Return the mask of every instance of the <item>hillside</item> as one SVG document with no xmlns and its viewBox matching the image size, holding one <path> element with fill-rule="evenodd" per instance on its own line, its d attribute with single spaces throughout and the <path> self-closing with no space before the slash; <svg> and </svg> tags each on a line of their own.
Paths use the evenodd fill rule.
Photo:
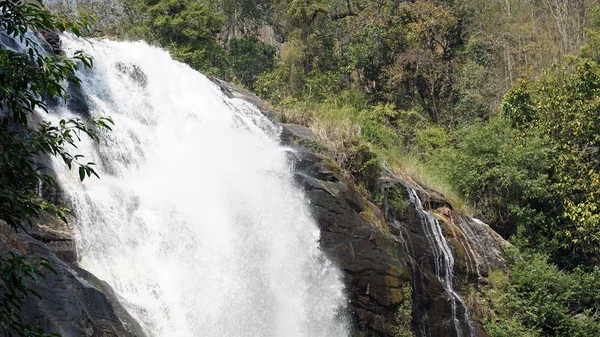
<svg viewBox="0 0 600 337">
<path fill-rule="evenodd" d="M 326 257 L 312 256 L 323 269 L 321 277 L 331 279 L 338 267 L 348 303 L 341 320 L 353 336 L 462 336 L 501 337 L 600 336 L 600 3 L 596 0 L 480 0 L 350 1 L 108 0 L 44 1 L 55 17 L 33 11 L 30 17 L 45 17 L 30 28 L 69 30 L 90 39 L 89 44 L 110 50 L 144 50 L 149 55 L 156 50 L 140 44 L 106 45 L 101 40 L 144 41 L 168 51 L 173 58 L 206 75 L 232 101 L 221 106 L 198 93 L 201 103 L 241 119 L 252 118 L 279 131 L 279 146 L 286 149 L 294 186 L 303 191 L 320 234 L 319 247 Z M 16 198 L 1 199 L 0 219 L 16 230 L 43 211 L 64 218 L 83 192 L 73 185 L 55 193 L 62 196 L 49 204 L 38 199 L 38 181 L 52 182 L 37 166 L 38 155 L 52 155 L 52 148 L 24 154 L 18 151 L 20 132 L 29 132 L 27 103 L 7 94 L 40 90 L 25 99 L 44 107 L 65 109 L 83 119 L 90 118 L 90 106 L 127 98 L 112 92 L 94 102 L 95 92 L 77 89 L 75 73 L 91 83 L 97 80 L 88 63 L 86 56 L 73 54 L 79 61 L 50 69 L 61 73 L 50 79 L 27 72 L 25 81 L 5 81 L 2 102 L 20 102 L 7 106 L 14 119 L 2 116 L 8 137 L 0 138 L 0 150 L 27 159 L 23 184 L 9 174 L 11 156 L 0 160 L 0 185 L 8 191 L 21 189 L 27 197 L 27 213 L 16 206 Z M 116 74 L 132 98 L 155 96 L 146 86 L 150 67 L 119 61 L 106 72 Z M 135 154 L 144 153 L 136 128 L 124 142 L 132 147 L 115 154 L 101 145 L 84 147 L 96 150 L 110 180 Z M 99 141 L 96 129 L 111 128 L 113 121 L 102 116 L 88 124 L 71 125 Z M 269 121 L 240 114 L 237 97 L 254 104 Z M 77 261 L 61 261 L 44 247 L 37 249 L 61 266 L 61 274 L 78 272 Z M 65 35 L 45 35 L 50 49 L 61 60 Z M 110 294 L 101 305 L 123 311 L 109 283 L 97 292 Z M 68 132 L 52 139 L 59 144 L 53 155 L 66 153 L 63 144 L 76 144 Z M 92 163 L 78 165 L 81 180 L 97 174 Z M 288 180 L 267 199 L 284 209 L 276 195 L 287 193 Z M 271 236 L 257 238 L 272 243 L 268 248 L 250 245 L 249 251 L 262 252 L 278 245 Z M 183 71 L 192 88 L 208 88 L 207 84 Z M 207 166 L 223 158 L 215 151 L 205 150 Z M 260 224 L 278 217 L 260 206 Z M 121 330 L 133 318 L 125 314 L 123 323 L 115 318 L 111 329 Z M 4 72 L 17 74 L 12 58 L 4 57 Z M 183 84 L 165 77 L 164 93 Z M 2 263 L 16 244 L 7 238 Z M 161 55 L 159 66 L 179 68 Z M 70 82 L 65 93 L 52 83 Z M 188 205 L 179 189 L 173 199 Z M 12 48 L 2 34 L 3 53 Z M 26 311 L 28 323 L 39 313 Z M 161 106 L 141 101 L 135 107 Z M 242 192 L 240 207 L 250 207 Z M 137 197 L 130 198 L 131 207 L 138 209 Z M 237 131 L 222 129 L 237 140 Z M 3 279 L 10 295 L 11 278 Z M 271 171 L 280 170 L 277 156 Z M 57 331 L 60 324 L 43 323 Z M 207 182 L 215 195 L 221 190 Z M 44 86 L 28 86 L 27 79 Z M 174 103 L 169 114 L 182 107 Z M 308 286 L 314 292 L 324 284 Z M 329 325 L 321 331 L 339 331 Z M 131 315 L 139 321 L 146 313 Z M 142 121 L 145 126 L 163 121 Z M 65 105 L 52 101 L 62 97 Z M 323 298 L 332 303 L 340 298 Z M 103 213 L 92 208 L 82 211 Z"/>
</svg>

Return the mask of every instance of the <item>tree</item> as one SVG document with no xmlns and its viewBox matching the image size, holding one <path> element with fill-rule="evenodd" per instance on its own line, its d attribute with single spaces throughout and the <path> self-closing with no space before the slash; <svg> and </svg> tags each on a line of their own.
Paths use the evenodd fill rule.
<svg viewBox="0 0 600 337">
<path fill-rule="evenodd" d="M 452 9 L 432 1 L 420 0 L 413 3 L 401 4 L 397 10 L 402 22 L 401 28 L 401 34 L 407 36 L 407 51 L 397 56 L 395 62 L 387 71 L 390 75 L 390 84 L 395 87 L 402 85 L 416 88 L 416 99 L 428 113 L 430 120 L 435 123 L 439 121 L 445 102 L 452 95 L 452 72 L 455 47 L 460 43 L 460 30 L 459 19 Z"/>
<path fill-rule="evenodd" d="M 251 89 L 256 79 L 257 75 L 272 70 L 274 64 L 275 48 L 264 43 L 255 38 L 249 38 L 243 39 L 235 38 L 231 38 L 228 47 L 228 55 L 231 65 L 231 79 Z"/>
<path fill-rule="evenodd" d="M 80 34 L 80 27 L 88 27 L 88 21 L 73 22 L 62 20 L 44 8 L 41 0 L 0 1 L 0 27 L 10 37 L 21 44 L 22 50 L 0 49 L 0 218 L 15 230 L 27 230 L 32 218 L 39 217 L 44 211 L 67 222 L 67 215 L 74 215 L 69 209 L 43 199 L 35 192 L 39 183 L 54 185 L 54 179 L 43 171 L 39 159 L 45 156 L 60 157 L 69 168 L 77 167 L 81 180 L 96 174 L 92 162 L 85 162 L 83 156 L 70 153 L 68 148 L 75 145 L 83 134 L 98 140 L 98 128 L 109 128 L 113 121 L 109 118 L 83 121 L 78 119 L 65 119 L 56 124 L 48 122 L 34 122 L 34 111 L 48 111 L 47 101 L 58 98 L 66 99 L 66 89 L 63 83 L 70 82 L 78 86 L 79 80 L 74 74 L 81 64 L 85 67 L 92 67 L 92 60 L 80 52 L 76 53 L 73 59 L 45 53 L 28 31 L 58 30 L 63 31 L 69 29 L 76 34 Z M 27 324 L 19 310 L 23 300 L 31 294 L 38 296 L 28 283 L 43 275 L 40 268 L 52 269 L 46 261 L 38 261 L 31 264 L 14 251 L 8 256 L 0 256 L 0 268 L 2 272 L 0 288 L 0 328 L 5 336 L 45 336 L 44 332 Z"/>
<path fill-rule="evenodd" d="M 535 132 L 547 135 L 555 150 L 549 164 L 550 180 L 550 192 L 554 217 L 550 217 L 543 227 L 539 224 L 530 224 L 532 234 L 543 228 L 550 235 L 552 245 L 557 249 L 571 252 L 572 257 L 588 259 L 597 264 L 600 251 L 600 102 L 600 65 L 590 59 L 577 59 L 569 66 L 557 66 L 546 72 L 536 82 L 522 81 L 507 93 L 503 108 L 504 113 L 510 117 L 515 127 L 523 132 L 525 136 Z"/>
<path fill-rule="evenodd" d="M 137 38 L 142 38 L 157 44 L 173 53 L 174 57 L 196 69 L 212 75 L 226 75 L 226 70 L 228 66 L 225 49 L 218 42 L 216 37 L 224 23 L 224 18 L 218 14 L 202 1 L 180 0 L 145 0 L 138 4 L 139 13 L 146 13 L 139 26 L 134 27 L 133 35 Z"/>
</svg>

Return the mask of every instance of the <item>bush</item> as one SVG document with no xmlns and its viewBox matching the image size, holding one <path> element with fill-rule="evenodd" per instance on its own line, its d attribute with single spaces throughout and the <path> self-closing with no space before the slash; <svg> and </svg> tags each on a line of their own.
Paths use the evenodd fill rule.
<svg viewBox="0 0 600 337">
<path fill-rule="evenodd" d="M 495 118 L 486 123 L 482 122 L 465 128 L 453 135 L 456 146 L 442 147 L 427 157 L 430 166 L 435 167 L 454 187 L 457 193 L 473 204 L 478 210 L 477 216 L 490 223 L 505 236 L 516 233 L 516 225 L 528 226 L 532 221 L 537 221 L 536 216 L 540 214 L 532 209 L 533 205 L 543 203 L 547 190 L 547 163 L 550 150 L 543 137 L 518 137 L 519 132 L 511 127 L 509 121 L 503 118 Z"/>
<path fill-rule="evenodd" d="M 490 333 L 493 337 L 518 336 L 556 336 L 573 337 L 596 336 L 600 335 L 600 272 L 598 268 L 589 274 L 577 268 L 572 272 L 562 271 L 548 262 L 548 258 L 544 255 L 532 253 L 520 253 L 514 249 L 508 254 L 512 262 L 508 281 L 492 282 L 493 289 L 486 292 L 496 316 L 486 324 Z M 495 281 L 499 279 L 496 274 Z"/>
<path fill-rule="evenodd" d="M 350 150 L 350 155 L 348 160 L 342 168 L 346 169 L 357 181 L 363 184 L 369 191 L 373 188 L 382 171 L 382 167 L 378 156 L 373 152 L 368 144 L 361 142 L 357 145 L 353 146 Z"/>
<path fill-rule="evenodd" d="M 255 38 L 241 39 L 233 37 L 229 42 L 228 47 L 228 54 L 231 65 L 231 78 L 250 89 L 254 89 L 254 84 L 258 75 L 272 70 L 274 65 L 275 47 L 271 46 L 259 41 Z"/>
<path fill-rule="evenodd" d="M 598 97 L 600 90 L 600 65 L 590 59 L 574 59 L 570 64 L 554 67 L 535 81 L 521 81 L 510 90 L 503 103 L 503 112 L 510 120 L 522 139 L 531 139 L 540 134 L 544 134 L 553 151 L 546 161 L 548 176 L 547 187 L 541 187 L 546 194 L 548 203 L 543 205 L 534 205 L 537 210 L 547 213 L 545 221 L 531 224 L 528 228 L 530 241 L 535 243 L 540 231 L 544 231 L 545 235 L 551 242 L 552 247 L 545 247 L 554 253 L 556 261 L 571 268 L 576 265 L 584 263 L 598 264 L 600 249 L 600 135 L 600 101 Z"/>
</svg>

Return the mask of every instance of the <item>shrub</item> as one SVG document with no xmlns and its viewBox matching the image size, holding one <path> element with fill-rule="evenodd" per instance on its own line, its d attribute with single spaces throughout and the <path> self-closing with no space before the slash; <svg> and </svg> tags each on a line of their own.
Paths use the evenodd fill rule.
<svg viewBox="0 0 600 337">
<path fill-rule="evenodd" d="M 599 268 L 588 274 L 580 269 L 576 269 L 572 272 L 563 271 L 548 262 L 548 258 L 544 255 L 533 253 L 520 253 L 514 249 L 508 253 L 512 262 L 508 280 L 503 279 L 496 274 L 490 274 L 490 281 L 493 289 L 486 292 L 496 316 L 486 324 L 491 335 L 495 337 L 516 336 L 556 336 L 573 337 L 596 336 L 600 335 L 600 287 Z"/>
<path fill-rule="evenodd" d="M 229 42 L 228 47 L 228 54 L 231 65 L 231 78 L 252 90 L 258 75 L 272 70 L 274 64 L 275 48 L 253 38 L 242 39 L 233 37 Z"/>
<path fill-rule="evenodd" d="M 542 204 L 547 196 L 547 163 L 550 150 L 542 136 L 518 137 L 519 132 L 511 127 L 509 121 L 503 118 L 495 118 L 486 123 L 482 122 L 462 129 L 452 136 L 456 139 L 455 146 L 442 147 L 427 157 L 430 166 L 435 167 L 454 187 L 457 193 L 473 204 L 478 210 L 477 216 L 490 223 L 504 235 L 516 234 L 516 225 L 528 226 L 533 220 L 538 221 L 541 214 L 534 208 L 534 204 Z"/>
<path fill-rule="evenodd" d="M 382 167 L 377 155 L 372 151 L 369 145 L 363 142 L 359 142 L 359 144 L 354 146 L 350 149 L 350 155 L 347 162 L 343 167 L 345 169 L 369 190 L 373 188 L 382 171 Z"/>
</svg>

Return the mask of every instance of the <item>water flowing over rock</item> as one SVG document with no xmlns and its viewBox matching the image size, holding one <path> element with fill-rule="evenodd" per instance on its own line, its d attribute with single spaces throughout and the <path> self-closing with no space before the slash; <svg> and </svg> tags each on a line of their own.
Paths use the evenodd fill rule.
<svg viewBox="0 0 600 337">
<path fill-rule="evenodd" d="M 5 223 L 0 220 L 0 255 L 7 256 L 9 251 L 16 252 L 27 257 L 28 262 L 45 258 L 52 266 L 56 273 L 44 271 L 44 277 L 39 279 L 35 284 L 26 284 L 42 296 L 42 300 L 31 295 L 24 303 L 22 312 L 29 323 L 37 327 L 42 327 L 46 333 L 58 333 L 65 336 L 108 337 L 143 337 L 144 333 L 139 325 L 127 312 L 120 303 L 118 298 L 109 285 L 80 268 L 60 260 L 55 253 L 42 242 L 22 232 L 17 233 Z"/>
<path fill-rule="evenodd" d="M 85 141 L 76 151 L 97 163 L 101 179 L 79 182 L 77 172 L 70 172 L 58 161 L 52 168 L 60 185 L 57 189 L 39 188 L 44 197 L 70 205 L 79 214 L 74 229 L 42 217 L 29 235 L 0 230 L 0 250 L 17 249 L 32 258 L 45 257 L 58 267 L 59 273 L 36 286 L 50 302 L 29 301 L 25 313 L 32 323 L 67 336 L 307 336 L 397 336 L 408 319 L 416 336 L 441 337 L 488 336 L 470 316 L 466 288 L 485 284 L 488 271 L 506 268 L 502 251 L 507 244 L 486 225 L 455 210 L 444 197 L 388 170 L 378 179 L 373 195 L 367 198 L 330 159 L 314 151 L 315 135 L 303 126 L 273 122 L 276 113 L 264 108 L 261 100 L 249 92 L 213 78 L 206 77 L 171 59 L 165 51 L 140 43 L 86 40 L 50 35 L 48 50 L 69 55 L 80 48 L 95 58 L 95 69 L 81 71 L 82 87 L 72 92 L 66 105 L 57 103 L 48 119 L 83 116 L 111 116 L 116 124 L 114 131 L 102 135 L 100 145 Z M 400 309 L 407 299 L 407 287 L 412 287 L 412 317 L 401 317 Z"/>
<path fill-rule="evenodd" d="M 407 285 L 413 285 L 413 330 L 417 336 L 443 337 L 470 336 L 489 336 L 480 326 L 469 318 L 467 305 L 461 295 L 467 285 L 477 286 L 486 283 L 487 272 L 506 268 L 503 253 L 508 244 L 486 224 L 455 211 L 447 199 L 433 191 L 425 189 L 413 181 L 406 181 L 387 170 L 377 183 L 378 202 L 365 200 L 356 188 L 329 159 L 302 145 L 315 143 L 311 130 L 295 124 L 281 124 L 281 142 L 296 149 L 290 156 L 295 163 L 296 180 L 304 189 L 321 230 L 321 246 L 343 270 L 350 311 L 353 315 L 356 329 L 375 336 L 395 336 L 399 330 L 398 308 L 405 299 L 403 289 Z M 262 102 L 255 96 L 226 83 L 213 79 L 228 96 L 243 98 L 262 107 Z M 264 115 L 273 116 L 277 113 L 263 108 Z"/>
<path fill-rule="evenodd" d="M 287 149 L 278 143 L 280 129 L 246 101 L 225 96 L 210 80 L 183 64 L 173 61 L 166 52 L 139 42 L 90 41 L 62 36 L 63 48 L 68 56 L 81 49 L 94 58 L 94 69 L 80 71 L 81 89 L 92 117 L 111 116 L 115 122 L 114 131 L 103 134 L 100 144 L 83 142 L 78 149 L 97 165 L 101 180 L 90 179 L 80 183 L 76 172 L 71 172 L 58 162 L 54 167 L 67 202 L 78 215 L 76 223 L 76 241 L 79 265 L 111 285 L 127 309 L 149 336 L 269 336 L 328 337 L 348 335 L 344 310 L 346 301 L 340 272 L 319 248 L 319 231 L 302 191 L 295 184 Z M 67 104 L 55 108 L 53 118 L 79 115 Z"/>
</svg>

